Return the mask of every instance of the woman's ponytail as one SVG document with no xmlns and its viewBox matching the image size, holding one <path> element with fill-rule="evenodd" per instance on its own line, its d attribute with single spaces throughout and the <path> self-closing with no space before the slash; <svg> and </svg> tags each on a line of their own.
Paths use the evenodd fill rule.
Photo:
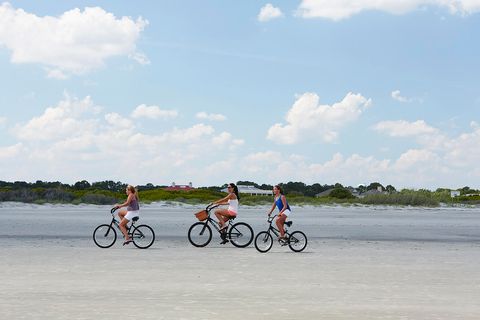
<svg viewBox="0 0 480 320">
<path fill-rule="evenodd" d="M 238 200 L 240 200 L 240 198 L 238 188 L 234 183 L 230 183 L 229 185 L 233 188 L 233 192 L 234 192 Z"/>
</svg>

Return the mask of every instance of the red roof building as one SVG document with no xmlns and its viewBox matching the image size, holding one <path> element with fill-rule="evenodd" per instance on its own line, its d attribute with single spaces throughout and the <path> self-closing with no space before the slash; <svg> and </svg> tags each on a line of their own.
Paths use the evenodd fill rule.
<svg viewBox="0 0 480 320">
<path fill-rule="evenodd" d="M 188 191 L 194 189 L 191 182 L 187 185 L 178 185 L 174 182 L 172 182 L 171 186 L 164 188 L 164 190 L 173 191 Z"/>
</svg>

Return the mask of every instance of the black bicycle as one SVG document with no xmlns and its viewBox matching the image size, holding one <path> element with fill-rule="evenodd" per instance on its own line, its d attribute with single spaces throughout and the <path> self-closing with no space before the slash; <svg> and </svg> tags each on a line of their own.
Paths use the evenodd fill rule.
<svg viewBox="0 0 480 320">
<path fill-rule="evenodd" d="M 206 209 L 196 214 L 197 217 L 200 221 L 193 224 L 188 231 L 188 238 L 191 244 L 196 247 L 203 247 L 209 244 L 212 238 L 212 229 L 210 225 L 220 233 L 221 238 L 229 240 L 234 246 L 242 248 L 246 247 L 252 243 L 254 234 L 251 226 L 244 222 L 232 223 L 235 218 L 231 218 L 228 222 L 228 228 L 221 230 L 219 225 L 215 220 L 210 217 L 211 211 L 220 205 L 209 204 Z"/>
<path fill-rule="evenodd" d="M 269 223 L 269 227 L 267 231 L 263 231 L 257 234 L 255 238 L 255 246 L 258 251 L 264 253 L 268 252 L 272 248 L 273 244 L 273 233 L 276 237 L 280 237 L 280 231 L 273 226 L 273 219 L 278 215 L 270 216 L 269 214 L 267 221 Z M 307 237 L 303 232 L 299 231 L 295 231 L 290 234 L 285 227 L 285 238 L 278 240 L 281 246 L 288 245 L 292 251 L 297 252 L 301 252 L 306 248 L 307 244 Z M 291 227 L 293 221 L 284 222 L 286 227 Z"/>
<path fill-rule="evenodd" d="M 93 235 L 93 240 L 98 247 L 103 248 L 108 248 L 112 246 L 116 241 L 117 237 L 117 232 L 113 226 L 116 226 L 123 238 L 123 234 L 120 230 L 119 223 L 115 217 L 114 213 L 116 210 L 116 208 L 112 208 L 110 212 L 112 215 L 112 220 L 110 224 L 104 224 L 100 225 L 94 230 Z M 150 226 L 144 224 L 136 226 L 135 223 L 138 221 L 139 217 L 133 217 L 130 226 L 127 225 L 127 232 L 131 238 L 133 243 L 137 248 L 144 249 L 149 248 L 154 242 L 155 238 L 155 234 L 153 230 Z"/>
</svg>

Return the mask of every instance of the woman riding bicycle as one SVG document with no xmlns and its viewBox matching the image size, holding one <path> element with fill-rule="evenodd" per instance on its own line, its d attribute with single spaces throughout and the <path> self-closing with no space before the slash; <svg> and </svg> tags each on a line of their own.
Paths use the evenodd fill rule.
<svg viewBox="0 0 480 320">
<path fill-rule="evenodd" d="M 222 205 L 228 205 L 228 209 L 217 209 L 215 212 L 220 227 L 220 231 L 222 231 L 222 235 L 224 235 L 228 226 L 227 224 L 228 220 L 237 216 L 238 211 L 238 207 L 240 196 L 239 198 L 238 187 L 234 183 L 230 183 L 227 187 L 228 195 L 220 200 L 213 202 L 213 204 Z M 221 244 L 225 244 L 229 241 L 225 238 L 227 237 L 222 236 L 223 242 L 222 240 Z"/>
<path fill-rule="evenodd" d="M 138 191 L 132 185 L 128 185 L 126 189 L 127 199 L 124 203 L 115 205 L 115 209 L 123 207 L 127 207 L 127 209 L 121 210 L 118 213 L 118 215 L 121 220 L 119 225 L 120 229 L 123 234 L 125 238 L 123 245 L 129 244 L 133 240 L 129 237 L 126 226 L 134 217 L 139 217 L 139 200 Z"/>
<path fill-rule="evenodd" d="M 277 227 L 280 233 L 279 239 L 285 239 L 285 234 L 284 225 L 287 218 L 291 213 L 290 208 L 283 191 L 279 185 L 275 185 L 273 189 L 274 197 L 274 201 L 271 209 L 268 214 L 270 216 L 275 208 L 276 207 L 278 208 L 279 212 L 276 222 Z"/>
</svg>

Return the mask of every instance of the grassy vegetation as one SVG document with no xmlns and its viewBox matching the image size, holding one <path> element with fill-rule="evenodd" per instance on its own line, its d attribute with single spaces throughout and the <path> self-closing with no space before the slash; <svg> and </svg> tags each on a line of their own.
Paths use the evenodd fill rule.
<svg viewBox="0 0 480 320">
<path fill-rule="evenodd" d="M 331 205 L 335 204 L 354 205 L 382 205 L 405 206 L 418 206 L 433 207 L 438 206 L 442 203 L 449 205 L 456 205 L 461 204 L 480 205 L 480 196 L 463 195 L 452 199 L 449 190 L 440 189 L 436 191 L 424 190 L 411 190 L 405 189 L 398 192 L 394 192 L 390 194 L 378 194 L 368 195 L 362 198 L 356 198 L 342 191 L 332 193 L 327 197 L 318 197 L 305 196 L 298 192 L 287 193 L 288 202 L 293 206 L 314 205 Z M 0 201 L 13 201 L 42 204 L 47 203 L 65 203 L 78 204 L 82 203 L 112 205 L 124 201 L 126 197 L 125 192 L 106 190 L 99 190 L 91 187 L 83 190 L 62 187 L 52 188 L 27 188 L 14 189 L 3 186 L 0 190 Z M 198 204 L 206 204 L 225 196 L 225 193 L 209 189 L 196 189 L 188 191 L 168 191 L 161 188 L 154 188 L 149 190 L 143 190 L 139 192 L 141 203 L 149 203 L 159 201 L 165 201 L 175 203 Z M 272 196 L 253 196 L 241 194 L 241 204 L 246 206 L 259 205 L 271 205 L 273 200 Z"/>
</svg>

